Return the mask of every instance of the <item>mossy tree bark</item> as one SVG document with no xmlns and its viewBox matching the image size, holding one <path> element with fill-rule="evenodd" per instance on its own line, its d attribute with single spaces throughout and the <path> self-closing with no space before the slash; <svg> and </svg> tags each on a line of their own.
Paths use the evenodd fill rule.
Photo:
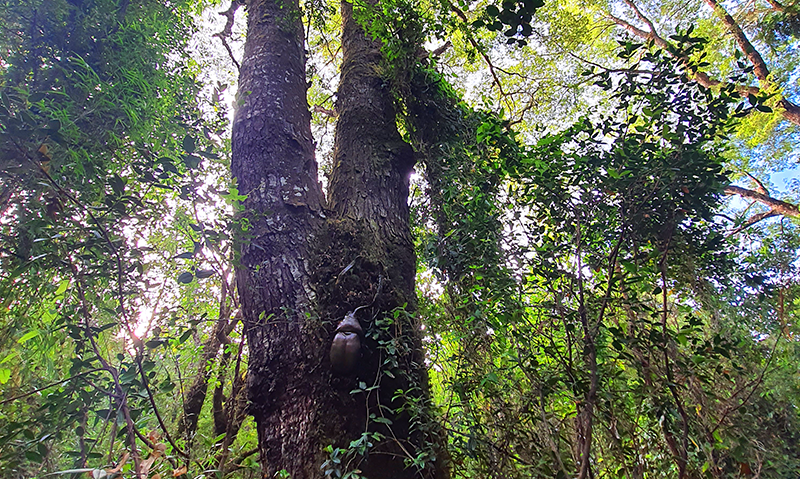
<svg viewBox="0 0 800 479">
<path fill-rule="evenodd" d="M 414 279 L 416 266 L 407 210 L 408 178 L 413 166 L 413 152 L 397 133 L 392 97 L 377 73 L 381 59 L 380 44 L 367 39 L 352 15 L 350 4 L 343 5 L 343 63 L 339 94 L 334 166 L 327 207 L 317 179 L 306 94 L 303 35 L 297 0 L 248 0 L 248 35 L 240 75 L 240 100 L 234 120 L 232 172 L 241 194 L 247 195 L 241 216 L 240 253 L 237 280 L 249 344 L 249 409 L 256 419 L 262 467 L 267 478 L 284 469 L 295 479 L 323 477 L 320 465 L 331 455 L 323 449 L 328 446 L 351 450 L 340 466 L 342 472 L 358 469 L 368 478 L 446 477 L 434 425 L 427 413 L 427 381 L 418 325 L 414 315 L 415 300 Z M 366 333 L 355 371 L 345 375 L 332 373 L 329 354 L 337 323 L 353 310 Z M 352 454 L 351 441 L 363 439 L 373 443 L 364 454 Z M 417 458 L 419 467 L 407 465 Z"/>
<path fill-rule="evenodd" d="M 358 430 L 381 434 L 388 439 L 377 445 L 360 467 L 368 477 L 410 478 L 415 477 L 446 477 L 445 457 L 427 409 L 428 394 L 420 327 L 416 318 L 415 283 L 416 259 L 410 230 L 408 200 L 409 178 L 414 166 L 413 150 L 398 133 L 393 96 L 380 72 L 385 70 L 380 42 L 367 37 L 355 17 L 352 3 L 342 1 L 342 68 L 336 106 L 338 117 L 335 134 L 334 165 L 330 180 L 329 205 L 333 213 L 329 231 L 337 247 L 330 250 L 327 260 L 335 273 L 353 263 L 345 277 L 323 279 L 320 298 L 323 304 L 338 315 L 336 298 L 345 299 L 347 311 L 362 305 L 370 305 L 358 318 L 368 334 L 364 357 L 357 372 L 357 380 L 379 387 L 368 394 L 353 397 L 356 414 L 351 420 L 360 425 Z M 406 467 L 418 455 L 428 455 L 424 468 Z M 343 392 L 351 389 L 350 382 L 334 385 Z M 368 419 L 370 415 L 391 421 L 387 424 Z"/>
</svg>

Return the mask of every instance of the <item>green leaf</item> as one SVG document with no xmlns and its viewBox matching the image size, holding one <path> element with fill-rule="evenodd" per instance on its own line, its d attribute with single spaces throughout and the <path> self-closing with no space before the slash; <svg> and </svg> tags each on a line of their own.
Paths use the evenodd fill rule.
<svg viewBox="0 0 800 479">
<path fill-rule="evenodd" d="M 186 284 L 190 283 L 193 279 L 194 277 L 192 273 L 190 272 L 184 272 L 178 276 L 177 281 L 180 283 Z"/>
<path fill-rule="evenodd" d="M 6 368 L 0 368 L 0 384 L 6 384 L 10 378 L 11 376 L 11 370 Z"/>
<path fill-rule="evenodd" d="M 64 279 L 59 285 L 59 286 L 54 294 L 57 296 L 59 296 L 63 295 L 66 291 L 70 283 L 70 279 Z"/>
<path fill-rule="evenodd" d="M 203 151 L 199 151 L 197 154 L 206 158 L 211 159 L 219 159 L 220 157 L 209 149 L 210 150 Z"/>
<path fill-rule="evenodd" d="M 185 151 L 190 154 L 194 152 L 196 148 L 194 138 L 187 134 L 184 138 L 182 144 Z"/>
<path fill-rule="evenodd" d="M 41 462 L 43 458 L 42 457 L 38 452 L 34 451 L 25 451 L 25 456 L 28 460 L 36 463 L 40 463 Z"/>
<path fill-rule="evenodd" d="M 187 168 L 194 169 L 198 168 L 202 159 L 196 155 L 191 154 L 187 155 L 183 155 L 183 161 Z"/>
<path fill-rule="evenodd" d="M 112 189 L 115 194 L 119 196 L 123 194 L 125 186 L 125 182 L 118 174 L 114 174 L 109 180 L 108 182 Z"/>
<path fill-rule="evenodd" d="M 25 334 L 20 338 L 16 341 L 20 344 L 24 344 L 31 339 L 35 337 L 39 336 L 40 332 L 39 330 L 31 330 Z"/>
<path fill-rule="evenodd" d="M 144 343 L 144 345 L 151 349 L 154 349 L 158 347 L 167 342 L 166 340 L 162 339 L 151 339 L 151 340 Z"/>
<path fill-rule="evenodd" d="M 204 279 L 210 277 L 216 272 L 212 269 L 199 269 L 195 271 L 195 276 L 199 279 Z"/>
</svg>

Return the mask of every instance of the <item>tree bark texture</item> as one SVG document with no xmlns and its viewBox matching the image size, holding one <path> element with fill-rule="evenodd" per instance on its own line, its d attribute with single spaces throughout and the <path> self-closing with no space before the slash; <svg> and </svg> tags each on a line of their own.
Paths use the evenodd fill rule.
<svg viewBox="0 0 800 479">
<path fill-rule="evenodd" d="M 728 195 L 738 195 L 744 198 L 760 202 L 770 208 L 770 211 L 788 217 L 800 217 L 800 208 L 796 205 L 771 197 L 767 194 L 762 193 L 736 186 L 731 185 L 724 188 L 724 193 Z"/>
<path fill-rule="evenodd" d="M 342 398 L 350 423 L 359 425 L 354 431 L 378 433 L 389 439 L 379 442 L 358 466 L 368 478 L 447 477 L 444 456 L 435 427 L 427 413 L 428 392 L 419 324 L 415 315 L 415 283 L 416 261 L 409 223 L 408 190 L 414 163 L 413 150 L 401 137 L 397 129 L 393 95 L 381 74 L 383 59 L 380 42 L 368 38 L 354 15 L 353 5 L 345 1 L 342 5 L 342 68 L 336 103 L 338 119 L 335 136 L 334 165 L 330 179 L 329 204 L 333 216 L 329 224 L 329 235 L 336 247 L 329 248 L 323 259 L 328 276 L 319 278 L 320 300 L 329 316 L 340 318 L 348 311 L 367 306 L 357 317 L 367 333 L 363 356 L 352 378 L 334 380 L 336 390 L 344 394 L 359 382 L 379 386 L 374 392 Z M 421 453 L 430 455 L 424 468 L 406 466 Z M 390 420 L 391 424 L 374 421 L 371 416 Z M 406 396 L 395 394 L 400 389 Z"/>
<path fill-rule="evenodd" d="M 446 477 L 441 461 L 424 460 L 426 467 L 406 467 L 421 452 L 439 452 L 430 417 L 424 414 L 428 388 L 418 325 L 414 318 L 416 265 L 407 212 L 408 178 L 413 166 L 413 153 L 397 132 L 391 94 L 377 73 L 381 59 L 380 44 L 366 39 L 348 4 L 344 6 L 343 66 L 339 92 L 334 168 L 330 181 L 329 210 L 319 186 L 306 95 L 304 39 L 298 0 L 248 0 L 248 35 L 240 72 L 239 99 L 234 121 L 231 168 L 241 194 L 247 195 L 240 217 L 240 257 L 236 274 L 249 347 L 248 406 L 256 421 L 263 474 L 270 479 L 284 468 L 293 479 L 322 478 L 321 464 L 330 456 L 323 448 L 331 446 L 353 452 L 350 443 L 371 434 L 366 454 L 351 454 L 338 466 L 343 473 L 358 469 L 368 478 Z M 333 374 L 329 355 L 337 324 L 349 313 L 355 314 L 366 334 L 353 372 Z"/>
<path fill-rule="evenodd" d="M 260 459 L 266 477 L 272 478 L 276 472 L 285 469 L 296 479 L 319 476 L 320 443 L 319 430 L 325 426 L 326 411 L 321 410 L 320 400 L 326 389 L 326 381 L 319 371 L 322 362 L 325 336 L 314 319 L 315 293 L 310 280 L 309 248 L 323 216 L 323 196 L 318 181 L 306 94 L 305 61 L 301 15 L 297 0 L 248 0 L 248 31 L 239 82 L 239 104 L 235 114 L 232 137 L 232 173 L 237 181 L 240 194 L 247 195 L 240 220 L 240 255 L 236 276 L 249 348 L 248 379 L 250 411 L 257 423 Z"/>
<path fill-rule="evenodd" d="M 365 245 L 387 261 L 384 265 L 393 291 L 399 295 L 398 300 L 413 305 L 416 261 L 409 225 L 408 184 L 414 163 L 413 149 L 399 137 L 392 95 L 380 75 L 382 55 L 379 42 L 368 39 L 354 18 L 352 5 L 344 1 L 342 5 L 343 29 L 342 43 L 343 61 L 336 106 L 338 115 L 334 149 L 334 166 L 330 181 L 330 206 L 338 219 L 356 222 L 371 243 Z"/>
<path fill-rule="evenodd" d="M 221 345 L 228 341 L 227 337 L 238 322 L 238 319 L 228 319 L 229 311 L 225 302 L 225 293 L 220 306 L 221 310 L 219 317 L 209 337 L 203 346 L 203 349 L 192 384 L 184 395 L 183 407 L 184 411 L 183 417 L 179 424 L 179 431 L 187 437 L 193 436 L 196 431 L 199 415 L 206 398 L 208 385 L 212 370 L 211 366 L 216 359 Z"/>
</svg>

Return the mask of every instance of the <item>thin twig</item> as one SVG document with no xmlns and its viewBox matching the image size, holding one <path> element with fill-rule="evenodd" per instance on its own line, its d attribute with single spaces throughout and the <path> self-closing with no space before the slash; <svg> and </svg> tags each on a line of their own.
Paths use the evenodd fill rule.
<svg viewBox="0 0 800 479">
<path fill-rule="evenodd" d="M 219 15 L 226 17 L 226 23 L 222 31 L 212 35 L 219 38 L 228 53 L 231 60 L 239 71 L 241 68 L 233 53 L 233 52 L 227 41 L 232 35 L 232 28 L 234 23 L 236 10 L 242 5 L 238 0 L 232 0 L 231 4 L 227 10 L 223 12 L 218 12 Z"/>
<path fill-rule="evenodd" d="M 783 330 L 781 329 L 774 343 L 766 364 L 754 384 L 752 389 L 739 405 L 731 408 L 727 408 L 715 427 L 711 431 L 712 435 L 719 428 L 730 413 L 734 412 L 746 404 L 756 391 L 762 382 L 765 375 L 770 365 L 779 342 L 783 335 Z M 731 399 L 735 398 L 741 390 L 732 395 Z"/>
</svg>

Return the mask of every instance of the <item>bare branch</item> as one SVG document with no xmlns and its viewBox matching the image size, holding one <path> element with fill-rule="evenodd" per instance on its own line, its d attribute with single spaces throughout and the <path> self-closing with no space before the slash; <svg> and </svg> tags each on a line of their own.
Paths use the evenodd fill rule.
<svg viewBox="0 0 800 479">
<path fill-rule="evenodd" d="M 238 0 L 232 0 L 228 10 L 217 13 L 220 15 L 226 17 L 226 24 L 222 31 L 215 34 L 213 36 L 220 38 L 232 61 L 238 70 L 241 70 L 240 65 L 236 59 L 227 41 L 232 35 L 232 27 L 234 23 L 236 10 L 243 4 Z"/>
<path fill-rule="evenodd" d="M 645 40 L 653 40 L 654 44 L 666 51 L 670 52 L 670 44 L 665 40 L 654 30 L 651 32 L 647 32 L 633 25 L 625 20 L 608 13 L 607 12 L 606 17 L 635 35 Z M 726 85 L 722 82 L 712 78 L 704 72 L 697 71 L 693 73 L 693 78 L 701 85 L 707 88 L 711 88 Z M 743 85 L 735 85 L 735 90 L 742 96 L 749 94 L 757 95 L 761 91 L 758 87 L 754 87 Z M 685 65 L 689 59 L 683 58 L 675 58 Z"/>
<path fill-rule="evenodd" d="M 487 65 L 490 73 L 498 90 L 505 100 L 507 96 L 496 73 L 495 68 L 491 60 L 488 56 L 478 44 L 471 35 L 468 35 L 468 39 L 471 44 L 483 58 Z M 455 5 L 449 4 L 450 9 L 465 23 L 469 23 L 468 19 L 465 13 Z M 510 104 L 509 107 L 510 112 Z"/>
<path fill-rule="evenodd" d="M 761 203 L 767 206 L 777 215 L 781 215 L 789 217 L 800 217 L 800 208 L 796 205 L 779 200 L 753 190 L 730 185 L 723 190 L 726 195 L 738 195 Z"/>
<path fill-rule="evenodd" d="M 727 234 L 728 237 L 735 235 L 747 228 L 763 220 L 775 216 L 779 214 L 771 210 L 770 211 L 764 212 L 751 216 L 744 224 Z"/>
<path fill-rule="evenodd" d="M 661 44 L 666 45 L 666 41 L 661 37 L 658 34 L 651 20 L 643 14 L 636 4 L 629 0 L 624 0 L 627 5 L 632 9 L 633 9 L 638 18 L 645 23 L 648 27 L 650 31 L 650 36 L 655 42 L 661 46 Z M 663 45 L 662 48 L 666 48 Z"/>
<path fill-rule="evenodd" d="M 762 83 L 764 87 L 768 86 L 768 79 L 769 71 L 764 61 L 759 52 L 755 49 L 738 24 L 728 12 L 715 0 L 705 0 L 707 4 L 711 7 L 715 14 L 720 18 L 734 38 L 739 48 L 745 55 L 753 66 L 755 75 Z"/>
<path fill-rule="evenodd" d="M 784 12 L 786 11 L 786 7 L 777 1 L 775 0 L 767 0 L 773 8 L 773 9 L 777 11 Z"/>
<path fill-rule="evenodd" d="M 769 196 L 769 194 L 768 190 L 761 181 L 748 172 L 744 173 L 749 177 L 756 183 L 758 187 L 757 192 L 767 196 Z"/>
<path fill-rule="evenodd" d="M 314 105 L 312 109 L 313 113 L 320 113 L 331 118 L 336 118 L 337 114 L 334 110 L 327 109 L 320 105 Z"/>
<path fill-rule="evenodd" d="M 643 39 L 648 40 L 652 39 L 657 46 L 665 50 L 669 50 L 669 46 L 668 42 L 658 35 L 654 28 L 650 33 L 637 27 L 623 19 L 615 16 L 610 13 L 606 13 L 606 17 L 608 18 L 618 25 L 621 26 L 635 35 Z M 633 5 L 631 2 L 629 5 Z M 652 29 L 652 24 L 650 24 Z"/>
<path fill-rule="evenodd" d="M 8 403 L 35 394 L 44 390 L 52 387 L 89 374 L 94 372 L 101 371 L 105 371 L 105 368 L 96 368 L 83 372 L 62 380 L 54 382 L 42 387 L 36 389 L 29 392 L 0 401 L 0 405 Z"/>
<path fill-rule="evenodd" d="M 146 391 L 156 418 L 168 442 L 172 445 L 173 449 L 180 455 L 187 458 L 190 456 L 177 445 L 169 433 L 169 431 L 160 413 L 153 394 L 148 382 L 147 375 L 143 366 L 142 361 L 141 354 L 137 354 L 135 359 L 139 370 L 141 379 Z"/>
<path fill-rule="evenodd" d="M 435 49 L 431 52 L 429 56 L 435 58 L 439 57 L 441 55 L 448 49 L 453 46 L 450 40 L 447 40 L 443 45 Z"/>
</svg>

